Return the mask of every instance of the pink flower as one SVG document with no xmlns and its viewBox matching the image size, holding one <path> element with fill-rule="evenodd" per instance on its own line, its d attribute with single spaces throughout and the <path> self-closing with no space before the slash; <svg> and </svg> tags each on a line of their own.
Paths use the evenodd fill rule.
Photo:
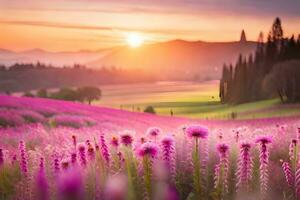
<svg viewBox="0 0 300 200">
<path fill-rule="evenodd" d="M 243 142 L 240 146 L 240 153 L 238 162 L 237 181 L 237 188 L 240 189 L 248 191 L 249 189 L 249 185 L 252 178 L 252 159 L 250 153 L 251 144 L 247 142 Z"/>
<path fill-rule="evenodd" d="M 138 155 L 142 157 L 147 156 L 151 156 L 152 158 L 156 157 L 156 156 L 158 153 L 159 149 L 157 145 L 155 143 L 151 142 L 147 142 L 143 144 L 139 147 L 138 151 Z"/>
<path fill-rule="evenodd" d="M 118 147 L 119 145 L 119 141 L 117 137 L 112 137 L 110 144 L 115 147 Z"/>
<path fill-rule="evenodd" d="M 151 137 L 157 137 L 162 131 L 160 128 L 156 127 L 152 127 L 147 130 L 147 135 L 149 135 Z"/>
<path fill-rule="evenodd" d="M 126 146 L 128 146 L 132 145 L 133 139 L 132 133 L 130 131 L 126 131 L 124 132 L 120 135 L 121 141 L 121 143 Z"/>
<path fill-rule="evenodd" d="M 3 165 L 4 161 L 4 157 L 2 149 L 0 149 L 0 166 Z"/>
<path fill-rule="evenodd" d="M 199 138 L 206 139 L 208 135 L 208 128 L 200 125 L 190 125 L 192 126 L 188 126 L 185 130 L 185 134 L 186 133 L 188 137 L 193 138 Z"/>
</svg>

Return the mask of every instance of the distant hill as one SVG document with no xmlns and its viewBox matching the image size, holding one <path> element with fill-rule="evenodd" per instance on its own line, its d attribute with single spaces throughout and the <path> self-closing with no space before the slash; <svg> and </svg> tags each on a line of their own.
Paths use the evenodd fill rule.
<svg viewBox="0 0 300 200">
<path fill-rule="evenodd" d="M 254 51 L 256 46 L 256 42 L 243 41 L 241 42 L 211 42 L 195 41 L 193 42 L 181 40 L 172 40 L 174 41 L 144 45 L 138 48 L 124 47 L 118 50 L 112 52 L 103 57 L 92 62 L 86 63 L 87 67 L 116 66 L 126 68 L 141 68 L 144 70 L 148 70 L 152 73 L 156 73 L 161 79 L 195 79 L 199 80 L 208 79 L 216 79 L 220 78 L 223 63 L 229 63 L 235 61 L 240 53 L 247 55 Z"/>
<path fill-rule="evenodd" d="M 0 49 L 0 65 L 11 65 L 17 62 L 22 63 L 34 63 L 39 62 L 52 65 L 59 66 L 79 64 L 84 64 L 93 60 L 98 59 L 105 55 L 111 51 L 111 49 L 106 49 L 95 51 L 83 51 L 85 50 L 74 52 L 51 52 L 40 49 L 33 49 L 25 51 L 17 52 L 7 50 L 3 49 Z"/>
<path fill-rule="evenodd" d="M 40 49 L 35 49 L 19 52 L 15 52 L 3 49 L 0 49 L 0 64 L 11 65 L 17 62 L 22 63 L 35 63 L 38 61 L 47 64 L 51 64 L 56 66 L 60 66 L 78 64 L 84 64 L 88 67 L 93 68 L 101 68 L 104 66 L 109 67 L 113 66 L 124 69 L 140 69 L 156 76 L 160 80 L 198 80 L 219 79 L 221 76 L 221 71 L 223 63 L 231 63 L 235 61 L 240 53 L 247 55 L 255 50 L 256 42 L 252 42 L 243 40 L 232 42 L 212 42 L 194 41 L 175 40 L 171 41 L 151 44 L 147 44 L 137 48 L 133 48 L 121 46 L 112 48 L 95 51 L 61 52 L 50 52 Z"/>
</svg>

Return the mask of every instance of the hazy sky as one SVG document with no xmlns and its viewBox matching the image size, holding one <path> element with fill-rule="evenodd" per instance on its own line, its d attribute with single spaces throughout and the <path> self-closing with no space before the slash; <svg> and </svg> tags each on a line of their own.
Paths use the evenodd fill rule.
<svg viewBox="0 0 300 200">
<path fill-rule="evenodd" d="M 90 49 L 98 49 L 125 44 L 125 36 L 131 32 L 138 32 L 145 37 L 146 42 L 152 42 L 176 39 L 214 41 L 230 41 L 239 39 L 241 30 L 245 29 L 248 39 L 255 41 L 260 31 L 268 32 L 273 21 L 276 16 L 281 17 L 285 34 L 300 33 L 300 0 L 119 0 L 0 0 L 0 47 L 15 50 L 22 50 L 34 48 L 40 48 L 55 51 Z"/>
</svg>

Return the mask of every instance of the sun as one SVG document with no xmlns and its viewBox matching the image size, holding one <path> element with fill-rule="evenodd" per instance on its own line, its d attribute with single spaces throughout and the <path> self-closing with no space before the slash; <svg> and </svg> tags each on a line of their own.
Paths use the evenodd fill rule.
<svg viewBox="0 0 300 200">
<path fill-rule="evenodd" d="M 140 34 L 136 33 L 130 33 L 129 35 L 128 33 L 126 40 L 129 46 L 133 48 L 134 48 L 138 47 L 142 45 L 144 41 L 144 39 Z"/>
</svg>

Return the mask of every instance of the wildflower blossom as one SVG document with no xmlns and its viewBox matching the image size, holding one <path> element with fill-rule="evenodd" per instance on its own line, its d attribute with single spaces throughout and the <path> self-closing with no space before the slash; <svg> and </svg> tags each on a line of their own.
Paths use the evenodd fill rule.
<svg viewBox="0 0 300 200">
<path fill-rule="evenodd" d="M 22 141 L 21 140 L 19 144 L 20 160 L 20 166 L 21 170 L 26 177 L 27 175 L 28 170 L 27 165 L 27 156 L 25 147 L 25 143 Z"/>
<path fill-rule="evenodd" d="M 228 193 L 228 179 L 229 163 L 228 156 L 229 146 L 226 144 L 222 143 L 217 145 L 217 149 L 219 156 L 219 162 L 215 167 L 215 188 L 218 189 L 220 194 L 219 195 L 220 199 L 224 198 L 225 194 Z"/>
<path fill-rule="evenodd" d="M 80 200 L 84 199 L 83 184 L 82 175 L 79 169 L 75 168 L 73 168 L 63 173 L 61 173 L 58 179 L 57 188 L 58 192 L 58 196 L 60 200 Z"/>
<path fill-rule="evenodd" d="M 286 180 L 287 183 L 291 188 L 294 184 L 294 178 L 291 167 L 290 166 L 288 162 L 284 162 L 282 163 L 282 167 Z"/>
<path fill-rule="evenodd" d="M 4 150 L 0 149 L 0 166 L 3 165 L 4 161 L 4 158 L 3 151 Z"/>
<path fill-rule="evenodd" d="M 85 152 L 86 150 L 85 145 L 81 143 L 81 144 L 78 145 L 78 155 L 79 153 L 80 162 L 82 166 L 86 166 L 87 162 L 86 157 L 86 152 Z"/>
<path fill-rule="evenodd" d="M 262 199 L 265 199 L 267 194 L 268 186 L 268 180 L 269 176 L 268 172 L 269 156 L 269 151 L 267 147 L 267 144 L 269 144 L 272 142 L 272 138 L 268 136 L 259 136 L 256 140 L 256 144 L 257 142 L 260 146 L 260 153 L 259 157 L 260 163 L 260 187 Z"/>
<path fill-rule="evenodd" d="M 193 138 L 194 140 L 194 148 L 192 152 L 192 156 L 193 172 L 194 191 L 197 198 L 200 198 L 201 194 L 201 171 L 200 167 L 201 165 L 200 160 L 199 143 L 199 139 L 206 139 L 208 136 L 208 130 L 206 127 L 199 125 L 190 125 L 192 126 L 188 126 L 185 130 L 186 135 L 190 138 Z"/>
<path fill-rule="evenodd" d="M 152 190 L 152 179 L 152 159 L 155 158 L 158 153 L 158 147 L 155 143 L 149 142 L 145 142 L 147 143 L 142 144 L 139 149 L 137 154 L 143 158 L 143 164 L 144 182 L 146 190 L 146 198 L 150 198 L 151 200 Z"/>
<path fill-rule="evenodd" d="M 112 137 L 110 144 L 114 147 L 118 147 L 119 145 L 119 141 L 117 137 Z"/>
<path fill-rule="evenodd" d="M 175 165 L 174 160 L 175 148 L 174 144 L 175 144 L 174 138 L 171 136 L 166 136 L 161 140 L 162 158 L 165 163 L 166 167 L 169 171 L 169 174 L 172 178 L 174 182 L 175 174 Z"/>
<path fill-rule="evenodd" d="M 247 142 L 242 142 L 240 146 L 240 153 L 238 162 L 237 177 L 237 186 L 238 190 L 244 190 L 249 191 L 249 185 L 252 178 L 252 159 L 250 154 L 251 144 Z"/>
<path fill-rule="evenodd" d="M 123 132 L 120 136 L 121 140 L 121 142 L 124 146 L 128 146 L 132 145 L 133 139 L 132 133 L 128 131 Z"/>
<path fill-rule="evenodd" d="M 102 155 L 107 165 L 109 165 L 110 160 L 110 156 L 107 145 L 106 146 L 106 142 L 104 136 L 105 135 L 101 135 L 100 138 L 100 146 Z"/>
<path fill-rule="evenodd" d="M 190 125 L 192 126 L 188 126 L 185 130 L 185 134 L 186 133 L 188 137 L 193 138 L 199 138 L 206 139 L 208 135 L 208 129 L 206 127 L 199 125 Z"/>
<path fill-rule="evenodd" d="M 157 139 L 158 135 L 160 135 L 162 131 L 160 128 L 156 127 L 152 127 L 147 130 L 147 135 L 151 137 L 152 138 L 154 138 L 155 143 L 156 141 L 156 137 Z"/>
<path fill-rule="evenodd" d="M 49 187 L 46 176 L 45 177 L 44 166 L 44 158 L 40 158 L 40 165 L 39 163 L 40 168 L 38 172 L 37 173 L 35 181 L 36 187 L 36 197 L 37 199 L 46 200 L 50 199 L 49 196 Z"/>
</svg>

